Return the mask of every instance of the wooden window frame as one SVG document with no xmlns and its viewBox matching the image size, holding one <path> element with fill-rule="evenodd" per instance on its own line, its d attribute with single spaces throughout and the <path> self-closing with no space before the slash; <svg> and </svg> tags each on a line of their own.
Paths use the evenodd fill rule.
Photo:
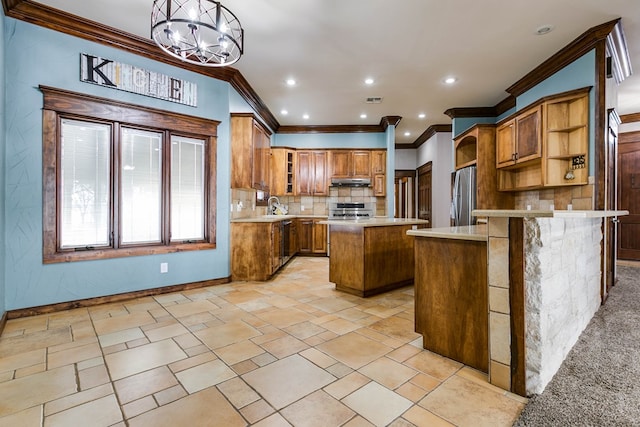
<svg viewBox="0 0 640 427">
<path fill-rule="evenodd" d="M 217 128 L 219 121 L 212 120 L 146 107 L 45 86 L 38 87 L 44 95 L 43 122 L 43 264 L 53 263 L 103 259 L 212 249 L 216 248 L 216 174 Z M 168 203 L 163 206 L 163 242 L 140 246 L 128 245 L 120 247 L 112 238 L 112 247 L 80 250 L 58 248 L 59 218 L 57 189 L 61 186 L 58 177 L 60 129 L 61 118 L 108 123 L 112 123 L 114 134 L 119 132 L 120 126 L 161 130 L 167 139 L 172 135 L 205 139 L 205 237 L 203 241 L 183 243 L 171 243 L 168 228 L 171 220 Z M 112 194 L 113 205 L 111 211 L 112 218 L 109 227 L 118 227 L 118 180 L 114 178 Z M 113 158 L 111 162 L 112 176 L 117 172 L 116 167 L 120 159 L 119 153 L 113 153 Z M 164 174 L 169 174 L 168 163 L 170 156 L 164 156 Z M 163 187 L 164 200 L 169 201 L 169 185 Z"/>
</svg>

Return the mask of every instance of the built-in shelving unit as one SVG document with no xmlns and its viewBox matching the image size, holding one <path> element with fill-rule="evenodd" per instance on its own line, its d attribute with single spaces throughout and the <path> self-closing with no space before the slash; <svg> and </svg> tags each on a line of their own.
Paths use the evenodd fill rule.
<svg viewBox="0 0 640 427">
<path fill-rule="evenodd" d="M 585 88 L 545 98 L 539 102 L 542 109 L 542 125 L 541 140 L 542 152 L 540 157 L 521 163 L 516 162 L 511 165 L 498 169 L 498 190 L 503 191 L 515 191 L 553 187 L 584 185 L 588 183 L 589 98 L 590 88 Z M 514 120 L 519 120 L 517 115 Z"/>
</svg>

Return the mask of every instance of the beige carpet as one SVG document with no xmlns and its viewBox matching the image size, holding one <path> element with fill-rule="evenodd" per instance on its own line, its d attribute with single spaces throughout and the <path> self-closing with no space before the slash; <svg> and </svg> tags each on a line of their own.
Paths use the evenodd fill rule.
<svg viewBox="0 0 640 427">
<path fill-rule="evenodd" d="M 619 281 L 612 289 L 606 304 L 600 308 L 585 330 L 557 373 L 541 395 L 532 397 L 514 426 L 640 426 L 640 267 L 618 266 Z"/>
</svg>

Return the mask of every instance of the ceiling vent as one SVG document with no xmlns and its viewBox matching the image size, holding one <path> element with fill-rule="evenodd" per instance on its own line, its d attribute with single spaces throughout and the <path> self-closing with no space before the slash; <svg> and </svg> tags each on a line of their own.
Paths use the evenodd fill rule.
<svg viewBox="0 0 640 427">
<path fill-rule="evenodd" d="M 383 98 L 381 97 L 367 97 L 366 99 L 366 103 L 373 104 L 379 104 L 381 103 Z"/>
</svg>

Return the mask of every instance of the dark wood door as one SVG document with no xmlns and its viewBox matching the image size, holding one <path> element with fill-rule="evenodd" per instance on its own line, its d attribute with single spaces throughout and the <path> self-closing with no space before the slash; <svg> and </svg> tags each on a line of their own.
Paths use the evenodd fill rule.
<svg viewBox="0 0 640 427">
<path fill-rule="evenodd" d="M 604 161 L 605 165 L 604 210 L 617 210 L 617 163 L 618 129 L 621 120 L 615 110 L 611 109 L 608 111 L 607 124 L 607 131 L 605 143 L 605 152 Z M 615 283 L 616 274 L 617 226 L 618 218 L 608 217 L 603 220 L 604 247 L 603 250 L 603 265 L 604 271 L 603 284 L 601 292 L 602 302 L 606 300 L 610 289 Z"/>
<path fill-rule="evenodd" d="M 418 181 L 417 185 L 418 189 L 418 218 L 430 221 L 428 227 L 432 227 L 432 162 L 429 162 L 418 169 Z"/>
<path fill-rule="evenodd" d="M 618 242 L 618 259 L 633 260 L 640 261 L 640 131 L 620 134 L 618 150 L 619 182 L 619 209 L 629 211 L 629 216 L 619 217 Z"/>
<path fill-rule="evenodd" d="M 399 218 L 415 218 L 415 186 L 416 170 L 396 170 L 394 179 L 395 189 L 394 193 L 395 201 L 395 208 L 394 217 Z"/>
</svg>

